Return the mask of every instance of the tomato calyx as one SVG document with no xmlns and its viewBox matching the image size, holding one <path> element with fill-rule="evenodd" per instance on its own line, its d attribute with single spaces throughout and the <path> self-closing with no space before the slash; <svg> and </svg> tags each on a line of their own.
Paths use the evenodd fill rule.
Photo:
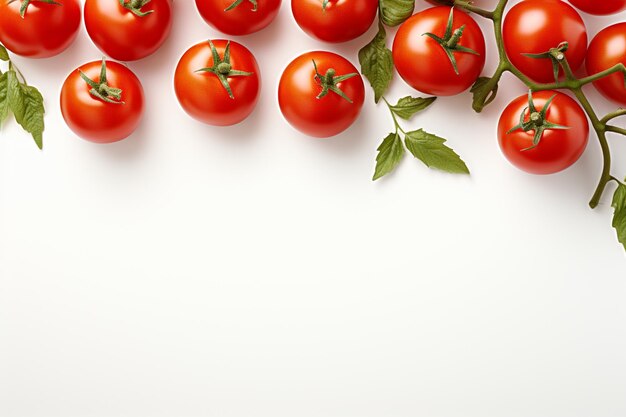
<svg viewBox="0 0 626 417">
<path fill-rule="evenodd" d="M 225 9 L 223 10 L 226 12 L 236 8 L 237 7 L 242 4 L 244 0 L 235 0 L 234 2 Z M 256 12 L 258 9 L 258 5 L 257 0 L 248 0 L 252 5 L 253 6 L 251 10 L 251 11 Z"/>
<path fill-rule="evenodd" d="M 326 11 L 326 9 L 330 0 L 323 0 L 322 5 L 322 10 L 325 11 Z"/>
<path fill-rule="evenodd" d="M 91 79 L 84 73 L 80 69 L 79 72 L 81 77 L 91 88 L 89 91 L 90 94 L 98 99 L 107 103 L 116 104 L 125 104 L 121 99 L 122 91 L 121 89 L 109 86 L 107 82 L 106 67 L 106 62 L 103 57 L 99 81 L 97 82 Z"/>
<path fill-rule="evenodd" d="M 463 53 L 467 53 L 475 55 L 480 55 L 479 53 L 470 48 L 465 47 L 459 44 L 466 26 L 467 25 L 463 25 L 458 28 L 453 30 L 453 16 L 454 8 L 451 8 L 445 31 L 443 38 L 431 33 L 424 33 L 423 35 L 430 37 L 438 43 L 443 49 L 450 61 L 456 74 L 459 75 L 456 59 L 453 52 Z"/>
<path fill-rule="evenodd" d="M 119 0 L 120 5 L 131 12 L 135 15 L 139 17 L 143 17 L 154 12 L 154 10 L 142 11 L 141 9 L 151 2 L 151 0 Z"/>
<path fill-rule="evenodd" d="M 208 72 L 216 75 L 232 100 L 234 97 L 228 78 L 242 76 L 250 76 L 254 73 L 231 69 L 233 68 L 230 62 L 230 41 L 227 42 L 225 49 L 223 58 L 220 57 L 218 52 L 212 41 L 208 40 L 209 44 L 210 45 L 213 59 L 213 66 L 199 69 L 195 72 Z"/>
<path fill-rule="evenodd" d="M 38 1 L 42 3 L 51 4 L 59 6 L 62 6 L 62 4 L 57 2 L 53 0 L 21 0 L 20 11 L 20 15 L 23 19 L 24 18 L 28 7 L 32 1 Z M 19 1 L 17 0 L 10 0 L 7 4 L 13 3 L 15 1 Z"/>
<path fill-rule="evenodd" d="M 331 91 L 338 95 L 352 104 L 354 102 L 336 85 L 339 83 L 358 75 L 357 73 L 353 73 L 337 76 L 335 69 L 331 68 L 327 70 L 326 74 L 323 75 L 319 73 L 315 60 L 312 60 L 315 71 L 315 78 L 320 84 L 322 90 L 316 98 L 320 99 L 326 96 Z"/>
<path fill-rule="evenodd" d="M 540 53 L 524 53 L 523 55 L 530 58 L 539 59 L 550 59 L 553 67 L 553 71 L 555 80 L 558 81 L 559 71 L 561 64 L 565 59 L 565 52 L 568 50 L 569 46 L 568 42 L 561 42 L 556 48 L 552 48 L 547 51 Z"/>
<path fill-rule="evenodd" d="M 571 128 L 569 126 L 565 126 L 549 122 L 546 118 L 547 112 L 553 101 L 556 96 L 556 93 L 548 99 L 540 112 L 535 107 L 532 97 L 532 91 L 529 89 L 528 98 L 528 106 L 521 111 L 519 124 L 507 131 L 507 135 L 517 130 L 521 130 L 525 132 L 534 131 L 533 143 L 532 146 L 522 149 L 522 151 L 530 150 L 538 146 L 545 130 L 553 130 L 558 129 L 562 130 Z M 529 120 L 526 122 L 526 111 L 529 110 Z"/>
</svg>

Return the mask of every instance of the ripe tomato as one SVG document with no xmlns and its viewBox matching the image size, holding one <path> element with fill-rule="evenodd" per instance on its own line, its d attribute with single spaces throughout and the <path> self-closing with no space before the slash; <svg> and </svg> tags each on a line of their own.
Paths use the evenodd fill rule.
<svg viewBox="0 0 626 417">
<path fill-rule="evenodd" d="M 163 43 L 169 34 L 172 23 L 172 0 L 152 0 L 143 6 L 136 4 L 131 0 L 124 0 L 126 6 L 122 6 L 118 0 L 86 0 L 84 13 L 86 29 L 90 37 L 99 49 L 112 58 L 121 61 L 131 61 L 141 59 L 155 52 Z"/>
<path fill-rule="evenodd" d="M 626 0 L 569 0 L 574 6 L 583 11 L 590 14 L 599 15 L 607 15 L 617 13 L 626 9 Z"/>
<path fill-rule="evenodd" d="M 471 86 L 479 76 L 485 64 L 485 43 L 483 35 L 478 25 L 467 13 L 445 6 L 427 9 L 412 16 L 400 26 L 393 43 L 393 60 L 400 75 L 410 86 L 424 93 L 441 96 L 454 95 L 462 92 Z M 445 42 L 461 32 L 462 34 L 457 44 L 449 48 L 444 47 Z"/>
<path fill-rule="evenodd" d="M 586 68 L 589 75 L 595 74 L 611 67 L 619 63 L 626 64 L 626 23 L 619 23 L 608 27 L 598 33 L 591 42 L 587 53 L 586 64 Z M 602 78 L 594 82 L 594 86 L 606 97 L 619 103 L 626 106 L 626 89 L 624 85 L 624 75 L 621 73 L 616 73 L 606 77 Z"/>
<path fill-rule="evenodd" d="M 274 20 L 278 13 L 281 4 L 281 0 L 196 0 L 196 5 L 200 14 L 207 23 L 216 29 L 226 34 L 238 36 L 251 34 L 265 28 Z"/>
<path fill-rule="evenodd" d="M 78 0 L 56 0 L 57 4 L 40 1 L 33 1 L 25 4 L 24 0 L 11 2 L 4 0 L 0 2 L 0 42 L 8 49 L 14 53 L 23 56 L 33 58 L 45 58 L 57 55 L 66 49 L 75 40 L 80 24 L 80 6 Z M 27 5 L 22 18 L 19 12 L 23 4 Z"/>
<path fill-rule="evenodd" d="M 564 42 L 568 42 L 569 46 L 565 55 L 572 70 L 576 71 L 584 61 L 587 44 L 587 33 L 584 22 L 576 10 L 568 4 L 560 0 L 547 1 L 543 0 L 527 0 L 519 3 L 512 8 L 505 17 L 503 28 L 503 39 L 506 52 L 513 65 L 534 81 L 546 83 L 554 81 L 554 72 L 552 62 L 549 58 L 531 58 L 524 54 L 540 54 L 546 52 Z"/>
<path fill-rule="evenodd" d="M 360 113 L 364 100 L 364 85 L 362 79 L 354 65 L 344 58 L 332 52 L 316 51 L 303 54 L 292 61 L 286 68 L 281 77 L 278 90 L 279 106 L 285 118 L 293 127 L 310 136 L 317 137 L 329 137 L 339 134 L 353 124 Z"/>
<path fill-rule="evenodd" d="M 366 32 L 370 27 L 375 19 L 378 8 L 378 0 L 292 0 L 291 5 L 294 18 L 300 27 L 309 35 L 323 41 L 336 43 L 349 41 L 358 37 Z"/>
<path fill-rule="evenodd" d="M 534 108 L 530 105 L 528 95 L 521 96 L 512 101 L 505 109 L 500 117 L 498 128 L 498 137 L 500 148 L 507 159 L 514 165 L 520 169 L 533 174 L 549 174 L 561 171 L 575 163 L 585 150 L 588 141 L 589 131 L 589 126 L 586 115 L 577 102 L 565 94 L 554 91 L 540 91 L 532 94 L 532 101 Z M 520 127 L 520 117 L 524 113 L 524 128 Z"/>
<path fill-rule="evenodd" d="M 69 75 L 62 86 L 60 100 L 62 114 L 68 126 L 79 136 L 87 140 L 99 143 L 109 143 L 121 140 L 129 136 L 137 127 L 143 114 L 144 104 L 144 94 L 142 86 L 139 80 L 132 71 L 120 63 L 102 60 L 91 62 L 83 65 Z M 81 75 L 81 71 L 88 80 L 89 84 Z"/>
<path fill-rule="evenodd" d="M 250 51 L 240 43 L 223 40 L 217 40 L 200 43 L 190 48 L 181 58 L 175 71 L 174 84 L 176 95 L 183 109 L 191 116 L 200 121 L 211 125 L 222 126 L 229 126 L 241 122 L 251 114 L 255 107 L 259 97 L 260 87 L 260 71 L 256 60 Z"/>
</svg>

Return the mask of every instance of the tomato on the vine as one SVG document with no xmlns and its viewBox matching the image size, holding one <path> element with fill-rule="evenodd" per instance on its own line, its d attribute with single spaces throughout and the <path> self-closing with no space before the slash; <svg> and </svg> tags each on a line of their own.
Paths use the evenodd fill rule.
<svg viewBox="0 0 626 417">
<path fill-rule="evenodd" d="M 129 136 L 139 125 L 144 109 L 144 93 L 140 81 L 132 71 L 120 63 L 102 60 L 91 62 L 81 66 L 69 75 L 62 86 L 60 100 L 62 114 L 67 124 L 76 134 L 84 139 L 99 143 L 109 143 L 121 140 Z"/>
<path fill-rule="evenodd" d="M 331 52 L 321 51 L 312 51 L 304 54 L 296 58 L 287 66 L 282 75 L 279 83 L 278 96 L 280 109 L 286 119 L 293 127 L 310 136 L 324 138 L 334 136 L 342 132 L 352 125 L 359 115 L 363 105 L 365 92 L 363 81 L 358 71 L 353 64 L 341 56 Z"/>
<path fill-rule="evenodd" d="M 268 26 L 275 18 L 280 8 L 281 0 L 196 0 L 196 5 L 199 12 L 203 19 L 210 25 L 216 29 L 226 34 L 237 36 L 246 35 L 256 32 Z"/>
<path fill-rule="evenodd" d="M 485 42 L 481 29 L 471 16 L 460 10 L 442 6 L 427 9 L 412 16 L 400 26 L 393 43 L 393 60 L 400 75 L 410 86 L 424 93 L 440 96 L 455 95 L 468 89 L 478 78 L 485 64 Z"/>
<path fill-rule="evenodd" d="M 507 159 L 518 168 L 524 171 L 535 174 L 551 174 L 566 169 L 577 161 L 585 150 L 588 141 L 589 131 L 589 125 L 585 113 L 575 100 L 562 93 L 554 91 L 542 91 L 517 97 L 505 109 L 500 117 L 498 128 L 498 139 L 501 150 Z"/>
<path fill-rule="evenodd" d="M 602 30 L 594 37 L 589 46 L 586 61 L 586 68 L 589 75 L 595 74 L 610 68 L 617 64 L 622 64 L 626 65 L 626 23 L 618 23 Z M 594 85 L 604 96 L 621 104 L 626 106 L 626 89 L 624 85 L 624 73 L 618 72 L 594 81 Z"/>
<path fill-rule="evenodd" d="M 626 10 L 626 0 L 569 0 L 574 6 L 583 11 L 590 14 L 599 15 L 607 15 L 617 13 Z"/>
<path fill-rule="evenodd" d="M 366 32 L 371 26 L 374 21 L 379 5 L 378 0 L 292 0 L 291 4 L 294 18 L 303 31 L 313 37 L 326 42 L 339 43 L 355 39 Z"/>
<path fill-rule="evenodd" d="M 241 122 L 251 114 L 255 107 L 259 97 L 261 83 L 260 72 L 257 62 L 252 53 L 245 46 L 233 41 L 216 40 L 199 43 L 187 50 L 181 58 L 175 71 L 174 84 L 176 95 L 183 109 L 191 116 L 200 121 L 211 125 L 222 126 L 229 126 Z"/>
<path fill-rule="evenodd" d="M 119 1 L 103 0 L 86 0 L 84 12 L 85 23 L 88 34 L 97 47 L 111 58 L 122 61 L 131 61 L 141 59 L 154 53 L 164 42 L 169 34 L 172 24 L 172 0 L 151 0 L 148 4 L 142 1 L 124 0 L 124 6 Z"/>
<path fill-rule="evenodd" d="M 587 46 L 587 33 L 585 25 L 581 17 L 573 7 L 561 0 L 525 0 L 515 5 L 505 16 L 503 27 L 503 38 L 505 50 L 512 64 L 524 74 L 535 81 L 546 83 L 555 81 L 553 61 L 549 58 L 531 57 L 527 54 L 544 54 L 567 41 L 567 48 L 565 55 L 572 70 L 576 71 L 582 64 L 584 60 Z"/>
<path fill-rule="evenodd" d="M 69 47 L 76 37 L 80 24 L 81 15 L 79 0 L 43 0 L 35 1 L 29 0 L 9 1 L 0 1 L 0 42 L 8 49 L 15 54 L 31 58 L 45 58 L 57 55 Z"/>
</svg>

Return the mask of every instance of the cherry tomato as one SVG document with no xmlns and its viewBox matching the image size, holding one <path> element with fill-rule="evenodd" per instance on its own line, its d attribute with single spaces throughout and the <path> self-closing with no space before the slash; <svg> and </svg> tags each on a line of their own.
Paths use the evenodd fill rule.
<svg viewBox="0 0 626 417">
<path fill-rule="evenodd" d="M 310 136 L 317 137 L 330 137 L 338 134 L 345 130 L 354 123 L 360 113 L 364 100 L 364 85 L 362 79 L 354 65 L 344 58 L 332 52 L 314 51 L 302 55 L 293 60 L 286 68 L 281 77 L 278 90 L 279 106 L 285 118 L 293 127 Z"/>
<path fill-rule="evenodd" d="M 79 136 L 87 140 L 99 143 L 109 143 L 121 140 L 129 136 L 139 125 L 144 109 L 144 93 L 141 83 L 134 73 L 125 66 L 116 62 L 106 61 L 106 76 L 104 81 L 101 76 L 103 61 L 95 61 L 83 65 L 69 75 L 62 86 L 60 101 L 62 114 L 68 126 Z M 81 72 L 92 82 L 92 86 L 81 76 Z"/>
<path fill-rule="evenodd" d="M 599 15 L 607 15 L 617 13 L 621 11 L 626 10 L 626 0 L 569 0 L 572 5 L 585 12 L 590 14 Z"/>
<path fill-rule="evenodd" d="M 207 23 L 216 29 L 224 33 L 236 36 L 247 35 L 261 30 L 268 26 L 276 17 L 280 8 L 281 0 L 196 0 L 196 5 L 200 14 Z"/>
<path fill-rule="evenodd" d="M 524 171 L 535 174 L 551 174 L 561 171 L 575 163 L 585 150 L 588 141 L 589 131 L 589 126 L 586 115 L 577 102 L 565 94 L 554 91 L 542 91 L 531 94 L 535 112 L 529 105 L 529 99 L 528 95 L 521 96 L 512 101 L 505 109 L 500 117 L 498 128 L 498 137 L 500 148 L 507 159 L 514 165 Z M 524 123 L 528 124 L 525 131 L 520 125 L 520 115 L 524 114 Z M 544 127 L 542 132 L 538 126 L 543 123 Z M 531 116 L 537 124 L 533 125 Z M 551 103 L 547 102 L 553 97 Z"/>
<path fill-rule="evenodd" d="M 366 32 L 370 27 L 375 19 L 378 8 L 378 0 L 292 0 L 291 5 L 294 18 L 300 27 L 309 35 L 315 38 L 326 42 L 339 43 L 355 39 Z"/>
<path fill-rule="evenodd" d="M 503 28 L 503 39 L 506 52 L 513 65 L 534 81 L 546 83 L 555 81 L 554 72 L 552 62 L 549 58 L 531 58 L 524 54 L 540 54 L 546 52 L 564 42 L 569 44 L 565 55 L 572 70 L 576 71 L 583 63 L 585 56 L 587 44 L 587 33 L 584 22 L 576 10 L 568 4 L 560 0 L 526 0 L 514 6 L 505 17 Z"/>
<path fill-rule="evenodd" d="M 598 33 L 591 42 L 587 53 L 586 64 L 586 68 L 589 75 L 595 74 L 611 67 L 617 64 L 621 63 L 626 65 L 626 23 L 619 23 L 608 27 Z M 616 73 L 607 77 L 601 78 L 593 83 L 596 88 L 606 97 L 616 102 L 626 106 L 626 89 L 624 85 L 624 75 L 621 73 Z"/>
<path fill-rule="evenodd" d="M 234 41 L 217 40 L 200 43 L 188 49 L 181 58 L 175 71 L 174 86 L 177 97 L 184 110 L 191 116 L 200 121 L 211 125 L 222 126 L 234 125 L 242 121 L 250 115 L 254 109 L 258 100 L 261 86 L 260 71 L 256 60 L 251 52 L 244 46 Z M 214 57 L 218 57 L 217 63 Z"/>
<path fill-rule="evenodd" d="M 122 6 L 118 0 L 86 0 L 84 13 L 86 29 L 90 37 L 99 49 L 112 58 L 121 61 L 131 61 L 141 59 L 154 53 L 163 43 L 169 34 L 172 24 L 172 0 L 152 0 L 143 7 L 133 7 L 132 0 L 124 0 L 126 6 Z"/>
<path fill-rule="evenodd" d="M 80 5 L 78 0 L 56 0 L 56 4 L 39 1 L 32 1 L 27 5 L 23 18 L 19 13 L 24 0 L 9 1 L 3 0 L 0 4 L 0 42 L 8 49 L 15 54 L 32 58 L 45 58 L 57 55 L 66 49 L 73 42 L 77 35 L 81 20 Z"/>
<path fill-rule="evenodd" d="M 440 96 L 455 95 L 469 88 L 479 76 L 485 64 L 485 43 L 483 35 L 477 23 L 467 13 L 445 6 L 427 9 L 412 16 L 400 26 L 393 43 L 393 57 L 395 65 L 400 75 L 410 86 L 424 93 Z M 451 28 L 450 36 L 462 28 L 465 27 L 456 46 L 448 49 L 449 57 L 445 45 L 447 28 Z"/>
</svg>

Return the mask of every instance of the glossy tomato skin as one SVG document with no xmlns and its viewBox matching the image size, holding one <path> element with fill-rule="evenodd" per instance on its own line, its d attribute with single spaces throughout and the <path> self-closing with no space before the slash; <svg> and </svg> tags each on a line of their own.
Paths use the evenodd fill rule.
<svg viewBox="0 0 626 417">
<path fill-rule="evenodd" d="M 47 58 L 57 55 L 67 49 L 75 39 L 80 25 L 81 15 L 79 0 L 56 0 L 62 5 L 57 5 L 34 1 L 30 3 L 23 19 L 20 15 L 21 1 L 8 2 L 0 0 L 0 42 L 8 49 L 15 54 L 31 58 Z"/>
<path fill-rule="evenodd" d="M 318 67 L 319 74 L 325 75 L 330 68 L 335 70 L 337 76 L 355 73 L 359 74 L 354 65 L 344 58 L 332 52 L 314 51 L 303 54 L 292 61 L 285 69 L 280 79 L 278 92 L 279 106 L 285 118 L 293 127 L 309 136 L 323 138 L 334 136 L 342 132 L 352 125 L 359 115 L 363 105 L 365 92 L 363 81 L 360 75 L 348 79 L 336 84 L 351 100 L 352 104 L 332 91 L 322 98 L 316 98 L 322 90 L 313 65 L 313 59 Z"/>
<path fill-rule="evenodd" d="M 119 63 L 107 61 L 107 82 L 109 86 L 122 89 L 121 99 L 123 103 L 117 104 L 107 103 L 93 96 L 88 91 L 92 88 L 80 77 L 79 70 L 83 71 L 92 80 L 99 82 L 102 61 L 95 61 L 83 65 L 69 75 L 62 86 L 60 101 L 62 114 L 68 126 L 76 134 L 86 140 L 98 143 L 111 143 L 124 139 L 133 133 L 140 123 L 144 110 L 144 94 L 142 86 L 136 75 L 125 66 Z"/>
<path fill-rule="evenodd" d="M 570 3 L 580 10 L 587 13 L 597 15 L 607 15 L 617 13 L 626 10 L 626 0 L 569 0 Z"/>
<path fill-rule="evenodd" d="M 619 63 L 626 64 L 626 23 L 619 23 L 608 27 L 598 33 L 591 42 L 587 53 L 586 64 L 587 73 L 590 75 L 595 74 L 611 67 Z M 596 88 L 606 97 L 626 107 L 626 89 L 624 86 L 624 76 L 620 73 L 616 73 L 607 77 L 601 78 L 593 83 Z"/>
<path fill-rule="evenodd" d="M 450 7 L 442 6 L 427 9 L 412 16 L 401 25 L 395 37 L 393 44 L 393 57 L 396 68 L 401 76 L 409 85 L 423 93 L 440 96 L 446 96 L 458 94 L 469 88 L 479 76 L 485 64 L 485 42 L 481 29 L 473 19 L 465 12 L 455 9 L 453 16 L 453 30 L 466 25 L 459 45 L 475 50 L 478 55 L 468 53 L 454 52 L 457 63 L 459 74 L 455 73 L 452 63 L 439 43 L 424 34 L 431 33 L 440 37 L 444 35 L 450 12 Z"/>
<path fill-rule="evenodd" d="M 569 49 L 564 53 L 573 72 L 581 67 L 584 60 L 587 46 L 587 33 L 585 25 L 581 17 L 573 7 L 561 0 L 525 0 L 514 6 L 506 15 L 503 26 L 503 39 L 506 52 L 513 65 L 534 81 L 546 83 L 554 81 L 554 73 L 550 59 L 538 59 L 524 56 L 528 53 L 536 54 L 545 52 L 565 41 L 569 43 Z"/>
<path fill-rule="evenodd" d="M 248 117 L 254 109 L 259 97 L 261 85 L 260 71 L 256 60 L 251 52 L 245 46 L 231 40 L 230 45 L 230 52 L 232 69 L 253 73 L 249 76 L 228 77 L 234 98 L 231 98 L 217 76 L 209 72 L 196 72 L 201 69 L 213 66 L 213 58 L 209 42 L 202 42 L 188 49 L 181 58 L 175 71 L 174 84 L 176 95 L 183 109 L 191 116 L 197 120 L 210 125 L 219 126 L 229 126 L 239 123 Z M 227 40 L 214 40 L 213 42 L 220 57 L 223 59 Z"/>
<path fill-rule="evenodd" d="M 325 10 L 322 7 L 322 0 L 291 0 L 292 12 L 296 21 L 303 31 L 314 38 L 327 42 L 336 43 L 346 42 L 355 39 L 365 33 L 371 26 L 375 19 L 378 8 L 378 0 L 329 0 Z"/>
<path fill-rule="evenodd" d="M 513 165 L 522 170 L 534 174 L 551 174 L 564 170 L 576 162 L 585 150 L 588 141 L 589 131 L 589 126 L 586 115 L 577 102 L 565 94 L 553 91 L 533 92 L 533 101 L 537 110 L 541 111 L 549 98 L 556 95 L 547 112 L 546 118 L 549 122 L 569 127 L 569 129 L 558 130 L 554 129 L 544 131 L 542 138 L 538 145 L 532 149 L 527 149 L 533 145 L 534 130 L 524 132 L 520 129 L 507 134 L 510 129 L 519 124 L 520 114 L 526 109 L 526 121 L 528 121 L 528 95 L 521 96 L 512 101 L 505 109 L 500 118 L 498 126 L 498 139 L 501 150 L 505 156 Z"/>
<path fill-rule="evenodd" d="M 278 13 L 281 5 L 281 0 L 265 0 L 257 1 L 257 10 L 255 11 L 252 3 L 248 0 L 244 0 L 239 6 L 227 11 L 226 10 L 235 0 L 196 0 L 196 5 L 199 12 L 203 19 L 210 25 L 221 32 L 229 35 L 240 36 L 251 34 L 261 30 L 268 26 L 274 20 Z"/>
<path fill-rule="evenodd" d="M 144 58 L 152 54 L 164 43 L 170 32 L 172 24 L 172 0 L 153 0 L 141 9 L 146 11 L 153 10 L 153 12 L 142 17 L 137 16 L 127 9 L 120 5 L 120 1 L 100 0 L 86 0 L 84 14 L 86 29 L 91 39 L 100 50 L 115 60 L 126 61 L 132 61 Z"/>
</svg>

